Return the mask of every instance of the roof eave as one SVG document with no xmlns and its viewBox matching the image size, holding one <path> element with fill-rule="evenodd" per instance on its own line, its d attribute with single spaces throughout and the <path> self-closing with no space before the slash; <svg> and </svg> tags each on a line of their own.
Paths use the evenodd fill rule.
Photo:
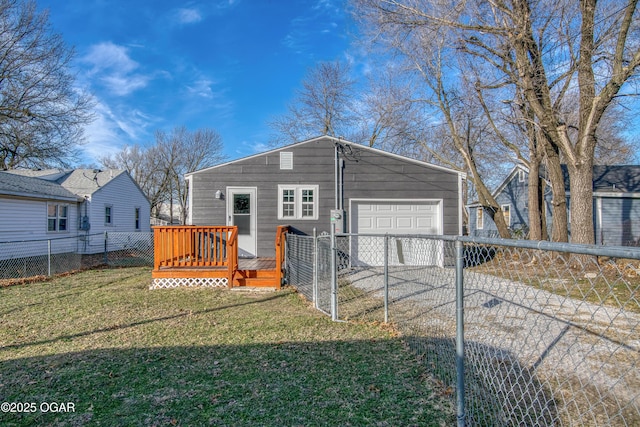
<svg viewBox="0 0 640 427">
<path fill-rule="evenodd" d="M 206 168 L 184 174 L 186 178 L 195 174 L 226 166 L 238 162 L 247 160 L 272 153 L 274 153 L 300 145 L 305 144 L 324 139 L 332 140 L 336 143 L 341 143 L 372 151 L 380 154 L 389 156 L 421 165 L 449 173 L 453 173 L 459 175 L 462 179 L 466 179 L 466 173 L 461 171 L 457 171 L 453 169 L 414 159 L 371 147 L 359 144 L 342 139 L 327 135 L 324 135 L 284 146 L 265 151 L 216 165 Z"/>
</svg>

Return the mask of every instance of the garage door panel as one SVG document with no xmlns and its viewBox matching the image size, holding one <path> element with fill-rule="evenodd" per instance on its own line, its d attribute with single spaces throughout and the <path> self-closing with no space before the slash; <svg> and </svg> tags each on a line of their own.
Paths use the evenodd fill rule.
<svg viewBox="0 0 640 427">
<path fill-rule="evenodd" d="M 414 208 L 419 212 L 436 212 L 436 209 L 437 205 L 433 204 L 428 204 L 423 205 L 418 205 Z"/>
<path fill-rule="evenodd" d="M 398 217 L 396 220 L 396 228 L 401 229 L 406 229 L 404 230 L 410 229 L 414 229 L 414 223 L 413 218 L 409 217 Z"/>
<path fill-rule="evenodd" d="M 376 226 L 377 229 L 382 230 L 392 230 L 393 228 L 393 218 L 391 217 L 378 217 L 375 222 Z"/>
<path fill-rule="evenodd" d="M 374 228 L 373 225 L 373 218 L 371 217 L 366 217 L 362 216 L 358 218 L 358 229 L 365 230 L 369 230 Z"/>
<path fill-rule="evenodd" d="M 430 217 L 418 217 L 417 219 L 416 217 L 417 223 L 417 228 L 427 230 L 430 234 L 434 233 L 434 229 L 436 228 L 434 222 L 434 218 Z"/>
</svg>

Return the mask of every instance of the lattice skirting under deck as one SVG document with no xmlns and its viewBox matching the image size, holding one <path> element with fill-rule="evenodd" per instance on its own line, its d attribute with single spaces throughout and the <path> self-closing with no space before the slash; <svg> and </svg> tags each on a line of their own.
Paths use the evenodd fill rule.
<svg viewBox="0 0 640 427">
<path fill-rule="evenodd" d="M 149 289 L 165 289 L 181 287 L 208 287 L 212 288 L 221 287 L 228 287 L 228 278 L 153 278 Z"/>
</svg>

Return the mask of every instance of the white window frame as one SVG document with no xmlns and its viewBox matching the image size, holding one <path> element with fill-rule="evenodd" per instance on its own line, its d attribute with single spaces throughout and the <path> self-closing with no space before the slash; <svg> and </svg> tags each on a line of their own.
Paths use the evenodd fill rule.
<svg viewBox="0 0 640 427">
<path fill-rule="evenodd" d="M 105 226 L 113 226 L 114 222 L 114 212 L 113 205 L 107 204 L 105 205 L 104 214 L 104 222 Z M 107 209 L 109 209 L 109 221 L 107 221 Z"/>
<path fill-rule="evenodd" d="M 319 185 L 278 185 L 278 220 L 318 220 L 319 194 Z M 286 204 L 293 204 L 293 215 L 289 216 L 284 216 L 284 194 L 285 190 L 293 191 L 293 201 L 287 201 Z M 312 202 L 305 202 L 303 199 L 305 191 L 309 191 L 310 189 L 313 193 L 313 198 Z M 304 205 L 311 205 L 313 210 L 313 214 L 309 216 L 304 216 Z"/>
<path fill-rule="evenodd" d="M 134 226 L 135 230 L 140 230 L 141 228 L 141 208 L 139 207 L 135 207 L 134 210 Z"/>
<path fill-rule="evenodd" d="M 501 206 L 501 211 L 505 220 L 507 227 L 511 227 L 511 204 L 504 204 L 502 205 Z M 508 217 L 507 214 L 507 209 L 508 211 Z M 507 208 L 506 210 L 504 209 Z"/>
<path fill-rule="evenodd" d="M 69 204 L 47 203 L 47 232 L 55 233 L 56 232 L 69 232 Z M 54 206 L 55 212 L 55 216 L 49 216 L 49 208 Z M 50 229 L 49 224 L 50 219 L 54 221 L 54 229 Z M 62 220 L 64 220 L 64 229 L 61 229 L 60 226 Z M 60 211 L 65 210 L 66 216 L 62 216 Z"/>
<path fill-rule="evenodd" d="M 483 229 L 484 221 L 484 208 L 480 206 L 480 207 L 477 208 L 476 217 L 476 229 L 480 229 L 479 230 Z"/>
<path fill-rule="evenodd" d="M 525 182 L 525 174 L 524 170 L 519 169 L 518 172 L 518 182 Z"/>
</svg>

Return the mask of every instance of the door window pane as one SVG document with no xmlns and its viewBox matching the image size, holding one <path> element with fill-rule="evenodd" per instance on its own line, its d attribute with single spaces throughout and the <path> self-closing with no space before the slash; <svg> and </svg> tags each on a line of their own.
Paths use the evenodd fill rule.
<svg viewBox="0 0 640 427">
<path fill-rule="evenodd" d="M 234 194 L 234 214 L 250 214 L 250 194 Z"/>
<path fill-rule="evenodd" d="M 250 215 L 240 214 L 238 215 L 234 215 L 234 225 L 238 227 L 238 234 L 243 235 L 250 235 L 250 229 L 251 231 L 250 222 Z"/>
</svg>

